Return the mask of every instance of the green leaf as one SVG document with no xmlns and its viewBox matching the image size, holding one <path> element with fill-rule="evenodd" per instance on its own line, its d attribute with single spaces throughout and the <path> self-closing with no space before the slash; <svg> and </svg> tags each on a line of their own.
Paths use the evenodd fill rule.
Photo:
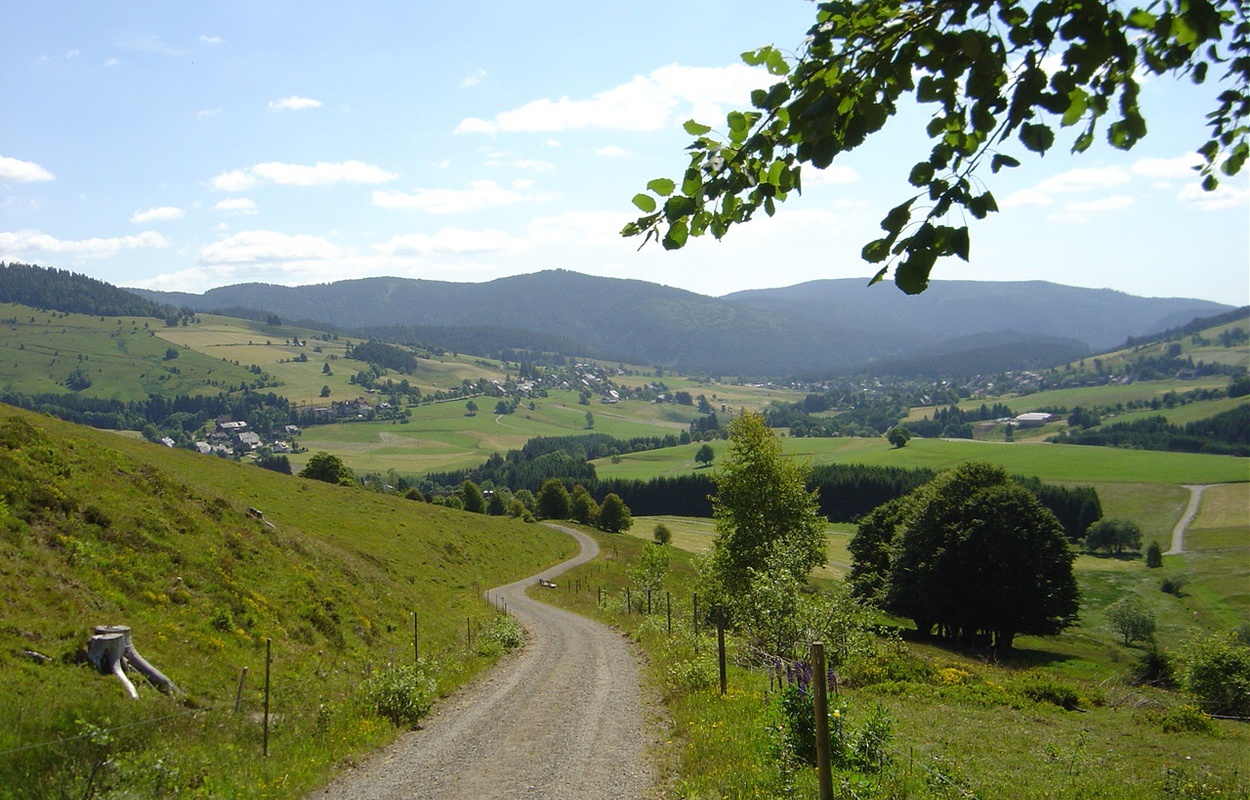
<svg viewBox="0 0 1250 800">
<path fill-rule="evenodd" d="M 672 223 L 662 241 L 662 245 L 665 250 L 675 250 L 680 249 L 686 244 L 688 237 L 688 230 L 685 222 L 680 220 Z"/>
<path fill-rule="evenodd" d="M 900 263 L 895 270 L 895 284 L 907 294 L 913 295 L 922 293 L 927 287 L 930 273 L 938 255 L 931 249 L 926 248 L 912 251 L 906 260 Z"/>
<path fill-rule="evenodd" d="M 891 240 L 896 237 L 911 219 L 911 213 L 910 208 L 916 198 L 914 197 L 892 209 L 881 222 L 881 228 L 892 235 Z"/>
<path fill-rule="evenodd" d="M 633 197 L 632 201 L 635 206 L 645 213 L 650 213 L 655 211 L 656 207 L 656 201 L 650 196 L 643 193 L 638 193 Z"/>
<path fill-rule="evenodd" d="M 711 131 L 711 127 L 699 123 L 692 119 L 685 122 L 683 126 L 686 133 L 693 136 L 701 136 Z"/>
<path fill-rule="evenodd" d="M 952 232 L 948 243 L 951 250 L 954 254 L 966 262 L 969 260 L 970 239 L 967 226 L 956 229 Z"/>
<path fill-rule="evenodd" d="M 991 173 L 996 174 L 1003 168 L 1011 168 L 1019 166 L 1020 162 L 1013 157 L 1002 154 L 995 154 L 991 160 Z"/>
<path fill-rule="evenodd" d="M 790 71 L 790 67 L 781 53 L 781 52 L 773 48 L 769 48 L 766 59 L 766 67 L 769 73 L 775 76 L 787 75 Z"/>
<path fill-rule="evenodd" d="M 863 260 L 869 263 L 879 263 L 887 258 L 889 254 L 890 242 L 886 239 L 879 239 L 871 242 L 864 246 L 861 252 L 861 256 Z"/>
<path fill-rule="evenodd" d="M 1065 127 L 1072 125 L 1079 121 L 1086 111 L 1088 94 L 1082 89 L 1078 87 L 1070 91 L 1067 95 L 1069 102 L 1068 107 L 1064 113 L 1060 124 Z"/>
<path fill-rule="evenodd" d="M 911 184 L 918 187 L 927 185 L 933 177 L 934 173 L 933 165 L 926 161 L 915 164 L 912 169 L 908 179 Z"/>
<path fill-rule="evenodd" d="M 700 193 L 703 185 L 702 178 L 702 172 L 698 169 L 686 169 L 681 190 L 686 196 L 694 196 Z"/>
<path fill-rule="evenodd" d="M 1054 141 L 1054 133 L 1048 126 L 1041 124 L 1026 124 L 1021 127 L 1019 137 L 1026 148 L 1037 153 L 1044 154 L 1052 145 Z"/>
<path fill-rule="evenodd" d="M 663 212 L 666 220 L 675 224 L 678 219 L 692 215 L 695 211 L 695 204 L 692 199 L 684 196 L 679 195 L 670 198 L 665 202 Z"/>
<path fill-rule="evenodd" d="M 671 179 L 663 178 L 657 178 L 647 183 L 647 189 L 662 197 L 666 197 L 672 194 L 675 188 L 675 183 Z"/>
</svg>

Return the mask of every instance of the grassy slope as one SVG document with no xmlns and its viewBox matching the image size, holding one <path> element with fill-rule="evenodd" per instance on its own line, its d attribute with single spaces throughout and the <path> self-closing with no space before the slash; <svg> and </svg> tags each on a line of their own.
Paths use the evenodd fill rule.
<svg viewBox="0 0 1250 800">
<path fill-rule="evenodd" d="M 394 735 L 392 726 L 358 710 L 352 699 L 363 675 L 394 661 L 412 662 L 412 612 L 419 613 L 423 656 L 436 658 L 441 687 L 449 690 L 487 662 L 464 646 L 466 618 L 485 625 L 493 613 L 479 598 L 479 589 L 517 579 L 565 556 L 573 549 L 570 540 L 541 527 L 461 513 L 356 489 L 322 484 L 128 439 L 5 408 L 0 416 L 0 489 L 9 500 L 0 517 L 0 665 L 8 679 L 9 700 L 0 706 L 0 777 L 0 797 L 26 786 L 26 796 L 83 795 L 91 765 L 114 759 L 97 779 L 160 775 L 211 796 L 290 797 L 317 785 L 333 767 Z M 126 700 L 118 683 L 75 661 L 93 625 L 130 624 L 138 650 L 189 693 L 184 705 L 142 688 L 139 702 Z M 274 641 L 274 711 L 281 717 L 267 761 L 258 758 L 259 730 L 248 721 L 259 710 L 265 639 Z M 13 753 L 11 749 L 170 715 L 182 715 L 165 722 Z M 241 667 L 251 667 L 241 716 L 230 713 Z M 260 508 L 273 529 L 246 513 Z M 52 658 L 41 665 L 26 650 Z M 182 714 L 191 706 L 208 710 L 195 715 Z"/>
</svg>

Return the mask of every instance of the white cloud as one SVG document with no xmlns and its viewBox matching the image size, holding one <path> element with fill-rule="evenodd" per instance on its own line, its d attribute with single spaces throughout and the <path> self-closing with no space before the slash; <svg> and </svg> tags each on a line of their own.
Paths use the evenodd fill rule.
<svg viewBox="0 0 1250 800">
<path fill-rule="evenodd" d="M 269 101 L 268 106 L 269 111 L 300 110 L 315 108 L 320 108 L 323 104 L 318 100 L 296 96 L 290 96 L 274 101 Z"/>
<path fill-rule="evenodd" d="M 219 114 L 224 110 L 220 107 L 214 107 L 216 108 L 202 109 L 196 113 L 196 118 L 201 119 L 210 118 Z"/>
<path fill-rule="evenodd" d="M 245 169 L 229 171 L 214 177 L 211 181 L 213 188 L 223 191 L 242 191 L 266 183 L 281 185 L 308 186 L 348 183 L 380 184 L 399 177 L 378 167 L 355 160 L 337 163 L 319 162 L 312 166 L 273 162 L 260 163 Z"/>
<path fill-rule="evenodd" d="M 1002 209 L 1028 207 L 1042 207 L 1052 205 L 1055 201 L 1050 195 L 1036 189 L 1024 189 L 1015 192 L 1008 196 L 998 204 Z"/>
<path fill-rule="evenodd" d="M 131 236 L 74 240 L 63 240 L 38 231 L 25 230 L 13 232 L 0 232 L 0 255 L 9 256 L 18 254 L 39 253 L 71 256 L 78 261 L 112 256 L 124 249 L 149 248 L 159 248 L 168 246 L 168 241 L 159 233 L 147 231 Z"/>
<path fill-rule="evenodd" d="M 1067 203 L 1061 211 L 1048 215 L 1047 220 L 1057 222 L 1071 222 L 1086 221 L 1093 215 L 1116 211 L 1121 211 L 1134 205 L 1135 199 L 1128 196 L 1118 195 L 1106 197 L 1091 201 Z"/>
<path fill-rule="evenodd" d="M 461 88 L 470 88 L 477 85 L 489 75 L 485 70 L 479 69 L 464 78 L 461 83 Z"/>
<path fill-rule="evenodd" d="M 258 230 L 242 232 L 201 248 L 198 257 L 201 264 L 232 264 L 261 262 L 336 258 L 343 254 L 341 249 L 324 238 L 304 234 L 288 235 L 273 231 Z"/>
<path fill-rule="evenodd" d="M 1103 189 L 1123 184 L 1131 181 L 1131 174 L 1120 165 L 1101 168 L 1077 168 L 1053 176 L 1041 182 L 1035 189 L 1047 193 L 1059 193 L 1083 191 L 1094 189 Z"/>
<path fill-rule="evenodd" d="M 169 206 L 155 207 L 146 210 L 134 212 L 130 218 L 130 222 L 138 224 L 157 221 L 166 221 L 175 220 L 183 217 L 185 212 L 180 208 Z"/>
<path fill-rule="evenodd" d="M 612 145 L 599 147 L 594 150 L 595 154 L 606 157 L 627 157 L 635 155 L 632 152 L 618 146 Z"/>
<path fill-rule="evenodd" d="M 741 65 L 718 68 L 705 68 L 669 65 L 583 100 L 575 100 L 565 97 L 555 100 L 544 98 L 496 115 L 493 120 L 466 117 L 456 129 L 455 133 L 551 132 L 593 127 L 621 130 L 657 130 L 665 127 L 678 112 L 715 122 L 720 115 L 720 104 L 740 105 L 748 99 L 750 91 L 770 83 L 770 76 L 761 70 Z"/>
<path fill-rule="evenodd" d="M 1144 177 L 1167 180 L 1169 179 L 1184 180 L 1196 178 L 1197 174 L 1195 167 L 1201 166 L 1202 160 L 1196 152 L 1175 158 L 1169 159 L 1147 158 L 1134 162 L 1131 168 L 1133 173 Z"/>
<path fill-rule="evenodd" d="M 840 165 L 832 165 L 824 169 L 809 168 L 801 171 L 802 186 L 831 185 L 843 185 L 853 183 L 858 180 L 858 175 L 854 169 Z"/>
<path fill-rule="evenodd" d="M 81 51 L 75 48 L 67 52 L 65 57 L 68 59 L 73 59 L 81 56 Z"/>
<path fill-rule="evenodd" d="M 204 43 L 213 45 L 222 43 L 223 41 L 222 37 L 206 35 L 200 35 L 199 40 Z"/>
<path fill-rule="evenodd" d="M 245 214 L 257 214 L 257 208 L 255 202 L 248 198 L 228 198 L 220 201 L 214 205 L 215 210 Z"/>
<path fill-rule="evenodd" d="M 32 182 L 49 181 L 54 180 L 54 174 L 34 162 L 23 161 L 15 158 L 0 156 L 0 181 Z"/>
<path fill-rule="evenodd" d="M 1215 190 L 1210 192 L 1203 190 L 1199 184 L 1189 184 L 1182 188 L 1177 197 L 1182 201 L 1205 211 L 1216 211 L 1246 205 L 1250 196 L 1250 192 L 1242 186 L 1233 185 L 1230 178 L 1225 178 Z"/>
<path fill-rule="evenodd" d="M 374 191 L 372 204 L 384 208 L 412 208 L 434 214 L 457 213 L 476 211 L 487 208 L 514 204 L 526 199 L 524 195 L 501 187 L 493 181 L 485 180 L 471 183 L 468 190 L 430 189 L 417 189 L 412 192 L 388 191 Z"/>
<path fill-rule="evenodd" d="M 108 58 L 103 62 L 104 66 L 109 68 L 116 67 L 121 62 L 116 58 Z"/>
<path fill-rule="evenodd" d="M 115 39 L 115 45 L 123 49 L 173 57 L 180 57 L 186 55 L 187 51 L 167 44 L 157 36 L 151 35 L 137 35 Z"/>
<path fill-rule="evenodd" d="M 527 160 L 515 160 L 512 165 L 519 169 L 525 169 L 539 171 L 545 171 L 554 169 L 554 165 L 549 162 L 531 159 Z"/>
<path fill-rule="evenodd" d="M 489 253 L 510 253 L 525 249 L 526 241 L 503 231 L 493 229 L 483 230 L 474 230 L 459 228 L 443 228 L 433 234 L 411 234 L 394 237 L 386 242 L 374 245 L 374 249 L 380 254 L 388 256 L 414 256 L 427 257 L 441 255 L 480 254 Z"/>
</svg>

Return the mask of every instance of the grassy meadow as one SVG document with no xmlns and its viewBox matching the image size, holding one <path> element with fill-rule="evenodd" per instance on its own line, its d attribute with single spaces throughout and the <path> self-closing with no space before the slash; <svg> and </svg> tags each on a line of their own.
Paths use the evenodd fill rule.
<svg viewBox="0 0 1250 800">
<path fill-rule="evenodd" d="M 573 541 L 544 527 L 463 513 L 354 488 L 328 485 L 113 435 L 6 408 L 0 411 L 0 663 L 8 677 L 8 700 L 0 706 L 0 797 L 180 796 L 274 798 L 300 797 L 402 730 L 379 713 L 372 687 L 413 662 L 413 613 L 417 615 L 423 675 L 438 682 L 427 698 L 452 690 L 494 661 L 502 649 L 481 633 L 501 624 L 481 590 L 529 575 L 572 554 Z M 120 682 L 85 665 L 82 654 L 93 625 L 122 624 L 132 627 L 136 648 L 186 693 L 170 698 L 140 684 L 138 701 L 127 699 Z M 266 640 L 273 642 L 270 758 L 261 757 L 261 713 Z M 236 693 L 246 667 L 239 710 L 235 711 Z M 479 633 L 471 648 L 465 626 Z"/>
</svg>

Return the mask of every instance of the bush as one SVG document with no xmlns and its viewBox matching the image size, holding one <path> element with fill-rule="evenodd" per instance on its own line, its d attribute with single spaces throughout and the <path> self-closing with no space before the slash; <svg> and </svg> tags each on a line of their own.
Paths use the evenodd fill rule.
<svg viewBox="0 0 1250 800">
<path fill-rule="evenodd" d="M 1188 576 L 1184 575 L 1177 575 L 1162 580 L 1160 587 L 1163 592 L 1179 597 L 1183 596 L 1183 590 L 1188 581 Z"/>
<path fill-rule="evenodd" d="M 1077 691 L 1070 686 L 1042 678 L 1032 676 L 1020 685 L 1018 690 L 1021 695 L 1037 703 L 1049 703 L 1069 711 L 1077 709 L 1080 704 L 1080 697 Z"/>
<path fill-rule="evenodd" d="M 834 768 L 864 772 L 875 772 L 884 768 L 889 762 L 887 747 L 891 737 L 891 720 L 881 708 L 873 708 L 866 719 L 858 724 L 852 724 L 848 716 L 848 705 L 844 702 L 830 709 L 828 721 L 830 760 Z M 816 763 L 816 733 L 813 695 L 804 683 L 797 681 L 784 686 L 775 701 L 783 739 L 781 748 L 800 762 L 813 767 Z"/>
<path fill-rule="evenodd" d="M 524 631 L 513 617 L 505 615 L 498 615 L 484 628 L 479 631 L 475 649 L 479 655 L 488 656 L 494 655 L 517 648 L 524 644 Z"/>
<path fill-rule="evenodd" d="M 1173 666 L 1171 658 L 1154 647 L 1147 651 L 1142 653 L 1130 674 L 1130 681 L 1136 685 L 1147 684 L 1165 688 L 1173 686 Z"/>
<path fill-rule="evenodd" d="M 418 726 L 419 720 L 428 713 L 437 695 L 437 686 L 435 680 L 427 674 L 423 664 L 421 669 L 410 666 L 395 668 L 377 673 L 362 683 L 360 690 L 360 698 L 366 710 L 390 721 L 398 727 L 414 729 Z"/>
<path fill-rule="evenodd" d="M 1148 568 L 1158 568 L 1162 567 L 1162 553 L 1161 548 L 1158 542 L 1152 541 L 1147 548 L 1145 561 Z"/>
<path fill-rule="evenodd" d="M 1178 684 L 1197 699 L 1200 707 L 1208 713 L 1243 717 L 1250 716 L 1250 647 L 1240 642 L 1235 635 L 1210 637 L 1192 642 L 1181 655 L 1178 676 Z"/>
</svg>

